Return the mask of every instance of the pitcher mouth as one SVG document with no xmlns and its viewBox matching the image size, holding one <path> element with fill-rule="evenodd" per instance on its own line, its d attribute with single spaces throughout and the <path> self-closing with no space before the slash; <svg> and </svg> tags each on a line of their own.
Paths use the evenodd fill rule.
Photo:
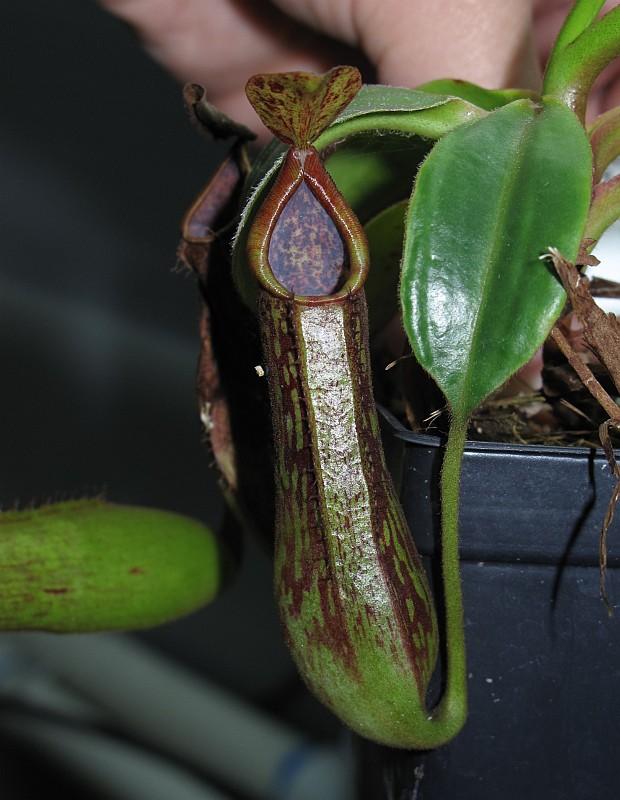
<svg viewBox="0 0 620 800">
<path fill-rule="evenodd" d="M 306 305 L 316 305 L 338 301 L 360 291 L 365 283 L 369 268 L 368 248 L 363 228 L 326 171 L 316 150 L 312 147 L 290 149 L 273 185 L 255 217 L 248 236 L 247 251 L 250 266 L 261 287 L 272 295 Z"/>
</svg>

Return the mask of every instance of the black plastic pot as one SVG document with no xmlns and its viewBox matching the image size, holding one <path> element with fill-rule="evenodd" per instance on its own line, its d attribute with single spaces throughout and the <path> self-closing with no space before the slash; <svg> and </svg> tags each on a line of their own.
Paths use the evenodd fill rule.
<svg viewBox="0 0 620 800">
<path fill-rule="evenodd" d="M 461 492 L 461 550 L 468 665 L 470 713 L 466 727 L 453 742 L 434 751 L 422 753 L 392 750 L 360 742 L 360 798 L 394 800 L 579 800 L 618 797 L 620 773 L 620 619 L 609 616 L 599 594 L 598 535 L 614 483 L 602 451 L 579 448 L 513 445 L 471 442 L 465 451 Z M 402 501 L 419 549 L 425 557 L 438 587 L 439 499 L 438 482 L 442 453 L 439 439 L 398 428 L 395 435 L 402 444 Z M 610 555 L 607 585 L 611 601 L 620 601 L 620 588 L 616 522 L 610 530 Z"/>
</svg>

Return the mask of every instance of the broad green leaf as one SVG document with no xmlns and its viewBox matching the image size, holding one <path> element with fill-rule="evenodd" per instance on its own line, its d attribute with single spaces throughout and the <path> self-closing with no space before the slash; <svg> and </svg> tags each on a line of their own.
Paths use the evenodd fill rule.
<svg viewBox="0 0 620 800">
<path fill-rule="evenodd" d="M 351 101 L 361 88 L 361 77 L 358 68 L 340 65 L 321 75 L 302 71 L 268 74 L 258 74 L 251 77 L 246 84 L 247 97 L 264 124 L 274 135 L 285 143 L 299 147 L 305 147 L 315 140 L 320 134 Z"/>
<path fill-rule="evenodd" d="M 378 85 L 368 85 L 363 87 L 355 98 L 313 144 L 320 150 L 349 136 L 370 132 L 376 135 L 388 132 L 400 133 L 408 136 L 417 135 L 437 139 L 468 121 L 484 116 L 486 112 L 466 100 L 410 89 Z"/>
<path fill-rule="evenodd" d="M 535 93 L 527 90 L 513 89 L 488 89 L 467 81 L 456 79 L 437 79 L 417 87 L 418 91 L 426 92 L 460 98 L 482 109 L 490 111 L 503 106 L 517 99 L 529 98 L 534 99 Z"/>
<path fill-rule="evenodd" d="M 439 92 L 433 95 L 415 89 L 374 84 L 365 84 L 348 106 L 341 111 L 334 121 L 337 125 L 350 119 L 371 114 L 422 111 L 445 104 L 450 100 Z"/>
<path fill-rule="evenodd" d="M 385 209 L 366 224 L 365 229 L 368 240 L 371 267 L 366 285 L 366 295 L 368 306 L 370 331 L 380 330 L 398 312 L 398 285 L 403 242 L 404 223 L 408 201 L 404 200 Z"/>
<path fill-rule="evenodd" d="M 405 327 L 418 360 L 437 382 L 455 413 L 462 419 L 531 357 L 544 340 L 564 304 L 564 291 L 550 269 L 539 260 L 550 245 L 558 248 L 568 259 L 576 259 L 587 216 L 591 187 L 591 153 L 586 135 L 573 113 L 557 101 L 547 100 L 540 106 L 523 99 L 492 112 L 488 117 L 456 131 L 437 144 L 420 170 L 407 217 L 401 292 Z"/>
</svg>

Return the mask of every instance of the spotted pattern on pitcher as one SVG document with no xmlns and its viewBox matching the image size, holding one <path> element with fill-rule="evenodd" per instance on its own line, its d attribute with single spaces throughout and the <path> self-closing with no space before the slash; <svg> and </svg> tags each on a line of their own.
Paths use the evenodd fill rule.
<svg viewBox="0 0 620 800">
<path fill-rule="evenodd" d="M 282 211 L 274 228 L 270 241 L 268 258 L 274 275 L 279 282 L 296 295 L 318 295 L 331 294 L 339 288 L 345 276 L 345 253 L 342 240 L 335 226 L 325 210 L 303 180 Z"/>
</svg>

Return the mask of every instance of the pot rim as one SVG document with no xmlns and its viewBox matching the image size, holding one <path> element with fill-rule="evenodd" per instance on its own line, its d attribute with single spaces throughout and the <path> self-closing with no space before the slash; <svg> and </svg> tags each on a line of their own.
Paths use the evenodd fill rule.
<svg viewBox="0 0 620 800">
<path fill-rule="evenodd" d="M 464 452 L 488 452 L 526 457 L 543 455 L 549 457 L 556 455 L 565 458 L 607 460 L 603 447 L 592 447 L 563 445 L 559 446 L 539 444 L 525 444 L 476 440 L 467 440 Z M 378 410 L 392 429 L 395 437 L 409 444 L 434 448 L 444 447 L 447 439 L 447 435 L 415 432 L 405 427 L 392 413 L 382 406 L 378 406 Z M 620 449 L 614 449 L 615 456 L 620 459 Z"/>
</svg>

